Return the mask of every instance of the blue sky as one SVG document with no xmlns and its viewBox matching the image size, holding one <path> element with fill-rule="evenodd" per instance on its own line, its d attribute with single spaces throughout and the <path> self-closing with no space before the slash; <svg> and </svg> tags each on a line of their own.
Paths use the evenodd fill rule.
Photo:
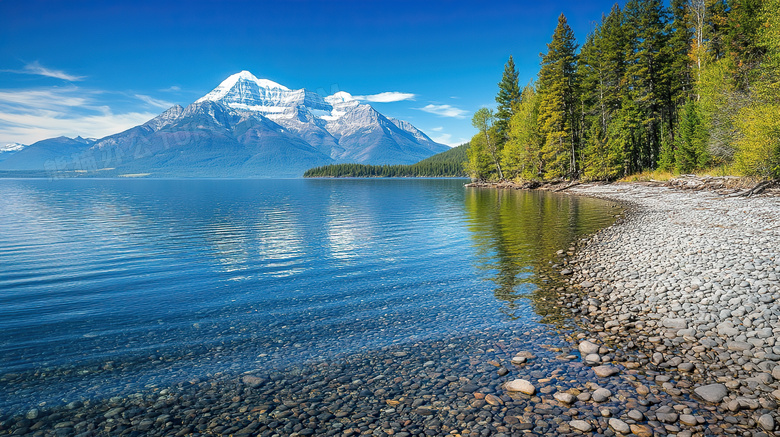
<svg viewBox="0 0 780 437">
<path fill-rule="evenodd" d="M 470 123 L 472 113 L 484 105 L 492 107 L 505 62 L 511 53 L 519 69 L 521 85 L 535 78 L 540 61 L 539 52 L 545 52 L 560 13 L 565 13 L 580 43 L 616 1 L 471 1 L 221 1 L 200 2 L 130 1 L 0 1 L 0 144 L 18 142 L 26 144 L 60 135 L 102 137 L 145 122 L 174 104 L 188 105 L 214 88 L 226 77 L 243 69 L 294 89 L 305 88 L 328 94 L 338 90 L 364 96 L 393 92 L 406 100 L 370 103 L 382 113 L 411 122 L 437 141 L 452 145 L 467 141 L 475 132 Z"/>
</svg>

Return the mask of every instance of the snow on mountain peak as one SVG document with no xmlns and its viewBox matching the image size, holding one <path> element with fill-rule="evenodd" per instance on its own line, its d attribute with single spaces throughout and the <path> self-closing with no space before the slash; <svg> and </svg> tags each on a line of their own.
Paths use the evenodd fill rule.
<svg viewBox="0 0 780 437">
<path fill-rule="evenodd" d="M 383 129 L 399 129 L 423 144 L 433 143 L 430 139 L 409 123 L 387 119 L 368 104 L 363 104 L 348 92 L 339 91 L 325 97 L 317 93 L 303 89 L 292 90 L 267 79 L 259 79 L 248 71 L 242 71 L 227 78 L 211 92 L 194 103 L 199 104 L 216 103 L 232 112 L 238 112 L 242 117 L 260 114 L 292 132 L 307 132 L 313 137 L 324 137 L 341 138 L 358 132 L 379 131 Z M 167 124 L 167 118 L 164 114 L 147 123 L 154 129 L 158 129 Z"/>
<path fill-rule="evenodd" d="M 27 146 L 19 143 L 8 143 L 10 144 L 0 145 L 0 152 L 12 152 L 19 151 L 26 147 Z"/>
<path fill-rule="evenodd" d="M 196 103 L 204 101 L 221 101 L 227 99 L 233 98 L 252 93 L 254 91 L 264 90 L 266 94 L 285 92 L 290 92 L 289 88 L 267 79 L 259 79 L 250 72 L 245 70 L 230 76 L 222 82 L 213 90 L 209 93 L 196 101 Z"/>
<path fill-rule="evenodd" d="M 340 91 L 324 98 L 325 101 L 332 105 L 340 103 L 348 102 L 357 100 L 349 93 L 344 91 Z"/>
</svg>

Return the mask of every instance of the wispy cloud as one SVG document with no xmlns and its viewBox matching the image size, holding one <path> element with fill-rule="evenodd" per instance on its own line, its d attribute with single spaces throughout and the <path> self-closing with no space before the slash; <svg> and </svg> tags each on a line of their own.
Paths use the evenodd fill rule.
<svg viewBox="0 0 780 437">
<path fill-rule="evenodd" d="M 430 138 L 434 141 L 441 144 L 444 144 L 450 147 L 456 147 L 469 141 L 464 138 L 460 138 L 454 139 L 451 134 L 444 133 L 440 135 Z"/>
<path fill-rule="evenodd" d="M 378 94 L 368 95 L 360 95 L 352 96 L 354 99 L 363 101 L 383 103 L 395 102 L 409 100 L 413 100 L 417 96 L 413 93 L 391 92 L 383 92 Z"/>
<path fill-rule="evenodd" d="M 175 104 L 162 100 L 156 99 L 146 95 L 139 94 L 135 94 L 135 97 L 143 101 L 148 104 L 162 109 L 166 109 L 171 108 Z"/>
<path fill-rule="evenodd" d="M 42 66 L 38 61 L 26 64 L 22 70 L 2 70 L 2 71 L 20 74 L 26 74 L 56 78 L 72 82 L 84 80 L 85 76 L 76 76 L 65 72 L 61 70 L 56 70 Z"/>
<path fill-rule="evenodd" d="M 424 107 L 420 108 L 414 108 L 443 117 L 460 118 L 460 119 L 465 118 L 468 111 L 449 105 L 439 105 L 429 104 Z"/>
<path fill-rule="evenodd" d="M 62 88 L 58 87 L 43 89 L 13 90 L 0 90 L 0 107 L 6 107 L 13 106 L 22 109 L 26 108 L 30 109 L 35 108 L 42 110 L 53 108 L 72 107 L 82 106 L 87 103 L 87 99 L 76 94 L 77 87 L 73 86 Z"/>
<path fill-rule="evenodd" d="M 433 141 L 443 144 L 449 145 L 450 139 L 451 141 L 452 135 L 450 134 L 446 134 L 447 133 L 434 137 L 432 137 Z"/>
<path fill-rule="evenodd" d="M 145 122 L 158 114 L 148 112 L 137 112 L 115 113 L 109 106 L 103 105 L 95 98 L 101 92 L 84 90 L 74 86 L 39 89 L 5 90 L 0 89 L 0 142 L 14 142 L 29 144 L 51 137 L 66 136 L 101 137 L 117 133 Z"/>
<path fill-rule="evenodd" d="M 443 127 L 435 127 L 431 129 L 432 131 L 439 132 L 443 131 Z"/>
<path fill-rule="evenodd" d="M 159 90 L 162 92 L 177 92 L 181 91 L 181 88 L 178 86 L 174 86 L 176 85 L 163 89 Z"/>
</svg>

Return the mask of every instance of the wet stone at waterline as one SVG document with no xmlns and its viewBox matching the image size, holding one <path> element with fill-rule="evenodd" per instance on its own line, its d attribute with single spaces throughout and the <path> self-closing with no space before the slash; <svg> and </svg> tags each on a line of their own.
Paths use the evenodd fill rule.
<svg viewBox="0 0 780 437">
<path fill-rule="evenodd" d="M 557 336 L 540 327 L 530 331 L 488 330 L 447 340 L 389 347 L 332 361 L 293 366 L 274 372 L 253 371 L 242 375 L 214 377 L 141 392 L 135 395 L 54 408 L 41 408 L 33 420 L 22 416 L 4 420 L 0 426 L 3 432 L 46 430 L 43 435 L 56 435 L 57 430 L 67 429 L 69 434 L 114 435 L 135 431 L 154 436 L 180 432 L 208 434 L 259 435 L 354 435 L 373 432 L 441 435 L 453 433 L 461 435 L 510 435 L 527 431 L 542 435 L 567 435 L 587 423 L 593 431 L 624 430 L 626 426 L 640 426 L 657 435 L 667 433 L 666 426 L 710 434 L 725 431 L 716 425 L 713 412 L 698 409 L 696 401 L 667 395 L 645 375 L 626 370 L 606 380 L 594 381 L 590 368 L 577 361 L 563 361 L 557 358 L 555 349 L 567 347 Z M 518 351 L 532 351 L 536 358 L 521 368 L 508 366 L 511 374 L 501 377 L 492 362 L 507 365 Z M 538 388 L 534 396 L 505 390 L 505 383 L 522 378 Z M 666 422 L 676 411 L 704 419 L 703 423 Z M 608 391 L 613 395 L 605 400 L 576 400 L 575 394 L 594 394 Z M 639 395 L 634 386 L 641 382 L 651 386 L 649 395 Z"/>
</svg>

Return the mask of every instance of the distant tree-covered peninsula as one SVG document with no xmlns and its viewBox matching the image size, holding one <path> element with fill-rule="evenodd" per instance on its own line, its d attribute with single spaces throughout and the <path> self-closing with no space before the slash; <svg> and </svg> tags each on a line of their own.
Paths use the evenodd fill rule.
<svg viewBox="0 0 780 437">
<path fill-rule="evenodd" d="M 304 174 L 304 178 L 315 177 L 466 177 L 465 166 L 467 159 L 466 152 L 469 144 L 464 144 L 410 165 L 375 165 L 353 164 L 338 164 L 323 166 L 307 170 Z"/>
</svg>

